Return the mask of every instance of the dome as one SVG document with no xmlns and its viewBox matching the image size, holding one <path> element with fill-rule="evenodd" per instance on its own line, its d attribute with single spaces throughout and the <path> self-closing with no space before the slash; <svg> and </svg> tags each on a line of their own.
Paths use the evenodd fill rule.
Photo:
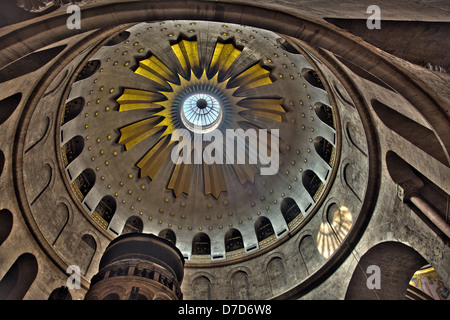
<svg viewBox="0 0 450 320">
<path fill-rule="evenodd" d="M 136 277 L 132 283 L 123 279 L 119 297 L 139 297 L 138 283 L 151 283 L 185 300 L 320 299 L 444 299 L 449 281 L 448 249 L 450 230 L 447 217 L 449 193 L 448 82 L 445 35 L 448 12 L 437 2 L 432 9 L 421 2 L 408 3 L 408 11 L 382 0 L 382 29 L 370 24 L 368 9 L 378 9 L 365 3 L 242 1 L 133 1 L 129 0 L 37 1 L 6 0 L 0 3 L 0 53 L 0 129 L 4 138 L 0 142 L 0 256 L 1 260 L 0 299 L 45 299 L 51 297 L 83 299 L 90 285 L 105 276 L 99 292 L 127 272 Z M 118 238 L 125 240 L 119 255 L 121 260 L 102 271 Z M 128 262 L 144 251 L 144 265 L 154 267 L 150 273 Z M 424 273 L 440 291 L 426 293 L 427 287 L 419 281 Z M 372 272 L 381 276 L 381 289 L 366 284 Z M 78 288 L 67 282 L 71 270 L 79 270 Z M 165 280 L 182 276 L 184 281 L 174 286 Z M 168 298 L 148 293 L 148 298 Z M 135 237 L 149 240 L 135 243 Z M 158 255 L 164 248 L 170 255 Z M 165 270 L 162 278 L 157 270 Z"/>
<path fill-rule="evenodd" d="M 277 242 L 283 233 L 293 232 L 307 222 L 333 178 L 333 169 L 339 156 L 340 130 L 334 125 L 339 113 L 331 101 L 311 58 L 298 51 L 288 51 L 281 45 L 283 38 L 270 31 L 239 25 L 197 21 L 166 21 L 155 23 L 141 23 L 120 32 L 93 53 L 71 85 L 61 117 L 61 158 L 67 181 L 85 213 L 91 216 L 93 223 L 113 237 L 119 235 L 130 216 L 142 218 L 144 232 L 158 234 L 168 228 L 175 234 L 177 245 L 189 262 L 207 263 L 245 257 Z M 210 244 L 207 253 L 195 251 L 197 233 L 204 233 Z M 261 216 L 274 231 L 261 236 L 261 227 L 255 229 L 255 224 Z M 104 197 L 110 197 L 114 210 L 108 204 L 102 209 L 95 208 L 105 203 Z M 240 233 L 227 239 L 227 232 L 234 228 Z M 76 137 L 81 137 L 83 145 L 78 147 Z M 86 169 L 96 178 L 88 180 Z M 241 243 L 228 246 L 227 241 Z M 82 109 L 75 101 L 83 101 Z"/>
</svg>

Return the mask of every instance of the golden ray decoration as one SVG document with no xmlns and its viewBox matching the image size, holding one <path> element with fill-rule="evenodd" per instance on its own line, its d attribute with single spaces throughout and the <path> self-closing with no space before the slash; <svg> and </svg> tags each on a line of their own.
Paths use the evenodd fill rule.
<svg viewBox="0 0 450 320">
<path fill-rule="evenodd" d="M 177 107 L 175 103 L 181 94 L 189 87 L 212 87 L 223 94 L 231 107 L 236 123 L 245 123 L 252 126 L 244 116 L 249 115 L 282 122 L 285 110 L 282 106 L 282 99 L 276 98 L 256 98 L 240 97 L 247 91 L 273 82 L 269 71 L 258 62 L 237 75 L 225 77 L 242 52 L 232 43 L 225 43 L 217 42 L 209 64 L 208 68 L 202 67 L 197 40 L 183 40 L 174 43 L 171 47 L 183 74 L 179 74 L 165 64 L 154 55 L 140 61 L 135 73 L 147 78 L 155 83 L 155 87 L 162 88 L 151 91 L 127 88 L 116 100 L 119 104 L 119 112 L 126 112 L 136 110 L 147 110 L 151 113 L 149 117 L 121 128 L 119 143 L 124 145 L 126 150 L 129 150 L 147 138 L 154 136 L 159 139 L 136 165 L 140 170 L 140 177 L 147 177 L 154 179 L 165 160 L 169 157 L 172 149 L 177 144 L 169 138 L 176 128 L 182 128 L 177 118 Z M 205 195 L 211 194 L 217 199 L 221 193 L 227 190 L 221 165 L 214 164 L 210 165 L 203 164 Z M 190 189 L 190 183 L 193 166 L 177 162 L 171 174 L 167 187 L 172 190 L 176 197 L 183 193 L 188 194 Z M 254 183 L 254 179 L 258 171 L 256 165 L 232 165 L 237 177 L 241 184 L 249 182 Z"/>
</svg>

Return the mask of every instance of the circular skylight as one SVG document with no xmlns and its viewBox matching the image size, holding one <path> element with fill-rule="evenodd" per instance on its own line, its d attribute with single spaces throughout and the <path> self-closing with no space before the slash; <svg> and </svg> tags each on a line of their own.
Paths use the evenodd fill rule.
<svg viewBox="0 0 450 320">
<path fill-rule="evenodd" d="M 206 93 L 197 93 L 188 97 L 183 104 L 181 112 L 183 122 L 187 128 L 194 132 L 203 133 L 209 132 L 215 129 L 219 124 L 222 117 L 222 110 L 219 101 L 214 97 Z"/>
</svg>

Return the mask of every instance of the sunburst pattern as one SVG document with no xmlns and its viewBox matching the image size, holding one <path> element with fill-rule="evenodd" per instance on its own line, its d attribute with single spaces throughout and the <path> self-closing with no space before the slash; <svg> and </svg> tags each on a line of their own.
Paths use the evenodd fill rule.
<svg viewBox="0 0 450 320">
<path fill-rule="evenodd" d="M 140 176 L 154 179 L 166 159 L 177 142 L 170 139 L 175 129 L 183 127 L 180 117 L 183 98 L 197 92 L 210 92 L 216 95 L 221 101 L 227 128 L 248 127 L 254 125 L 247 119 L 257 117 L 282 123 L 285 110 L 282 105 L 282 99 L 277 97 L 245 97 L 246 92 L 261 86 L 272 84 L 271 72 L 257 61 L 252 65 L 239 73 L 233 72 L 235 63 L 242 52 L 232 43 L 216 43 L 210 62 L 202 66 L 198 42 L 194 40 L 181 40 L 171 46 L 179 66 L 168 66 L 154 55 L 140 61 L 135 73 L 153 81 L 155 89 L 147 91 L 128 88 L 124 89 L 123 94 L 117 98 L 120 112 L 143 109 L 148 110 L 150 115 L 146 118 L 121 128 L 119 143 L 124 145 L 127 151 L 149 137 L 155 136 L 159 139 L 136 165 L 140 170 Z M 227 191 L 222 165 L 215 164 L 209 165 L 203 164 L 204 189 L 206 195 L 211 194 L 217 199 L 222 191 Z M 167 188 L 173 190 L 175 196 L 189 193 L 190 179 L 193 165 L 180 163 L 175 163 Z M 255 165 L 232 165 L 240 183 L 254 182 L 254 178 L 258 171 Z"/>
</svg>

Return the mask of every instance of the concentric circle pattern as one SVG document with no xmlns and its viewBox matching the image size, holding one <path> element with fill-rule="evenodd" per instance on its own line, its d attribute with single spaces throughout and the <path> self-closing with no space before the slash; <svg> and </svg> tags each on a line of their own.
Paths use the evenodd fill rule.
<svg viewBox="0 0 450 320">
<path fill-rule="evenodd" d="M 131 231 L 141 231 L 163 236 L 175 243 L 189 262 L 208 263 L 214 261 L 226 261 L 259 252 L 265 247 L 272 246 L 287 232 L 294 232 L 305 224 L 333 178 L 332 172 L 338 156 L 338 131 L 335 126 L 337 113 L 310 59 L 298 52 L 281 45 L 280 36 L 268 31 L 239 25 L 194 21 L 167 21 L 137 24 L 107 42 L 93 54 L 71 86 L 70 93 L 61 112 L 61 162 L 74 195 L 97 226 L 112 236 Z M 202 139 L 202 134 L 215 130 L 224 136 L 229 129 L 247 134 L 244 163 L 237 161 L 212 162 L 204 158 L 202 163 L 186 163 L 173 159 L 172 152 L 179 142 L 174 136 L 178 129 L 189 129 L 193 146 L 200 138 L 201 151 L 211 148 L 211 140 Z M 251 150 L 265 151 L 266 155 L 280 155 L 271 163 L 251 162 Z M 276 168 L 276 175 L 263 175 L 261 169 L 270 165 Z M 267 138 L 267 149 L 255 149 L 263 134 Z M 214 148 L 225 147 L 226 140 L 214 142 Z M 184 149 L 184 156 L 190 153 L 195 157 L 195 149 Z M 256 140 L 252 139 L 251 133 L 256 133 Z"/>
</svg>

